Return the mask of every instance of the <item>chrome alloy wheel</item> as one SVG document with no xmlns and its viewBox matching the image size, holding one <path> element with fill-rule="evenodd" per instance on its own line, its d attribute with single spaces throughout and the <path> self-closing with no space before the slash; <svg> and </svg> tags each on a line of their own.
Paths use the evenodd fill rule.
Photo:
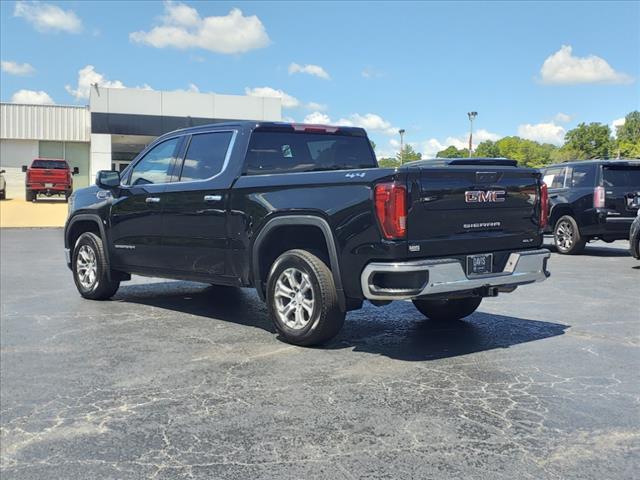
<svg viewBox="0 0 640 480">
<path fill-rule="evenodd" d="M 95 251 L 89 245 L 82 245 L 78 252 L 76 260 L 76 271 L 79 282 L 84 289 L 91 290 L 95 285 L 97 278 L 97 263 Z"/>
<path fill-rule="evenodd" d="M 289 328 L 296 330 L 306 327 L 311 320 L 314 309 L 314 294 L 309 275 L 296 268 L 288 268 L 282 272 L 276 283 L 274 296 L 276 306 L 277 314 L 281 322 Z"/>
<path fill-rule="evenodd" d="M 557 246 L 564 250 L 570 250 L 573 245 L 574 241 L 574 229 L 570 222 L 566 221 L 563 221 L 556 227 Z"/>
</svg>

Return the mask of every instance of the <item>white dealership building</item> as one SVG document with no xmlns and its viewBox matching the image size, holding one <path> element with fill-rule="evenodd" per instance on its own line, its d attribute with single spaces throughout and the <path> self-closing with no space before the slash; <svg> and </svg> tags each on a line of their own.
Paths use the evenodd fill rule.
<svg viewBox="0 0 640 480">
<path fill-rule="evenodd" d="M 236 120 L 281 121 L 281 99 L 249 96 L 224 95 L 208 93 L 103 88 L 95 85 L 91 90 L 89 106 L 45 105 L 34 105 L 7 103 L 0 103 L 0 168 L 16 173 L 22 165 L 29 164 L 33 158 L 64 158 L 72 167 L 78 167 L 80 173 L 74 177 L 74 187 L 79 188 L 91 183 L 97 171 L 103 169 L 122 169 L 148 144 L 160 135 L 173 130 L 198 125 Z M 7 179 L 15 178 L 14 174 Z"/>
</svg>

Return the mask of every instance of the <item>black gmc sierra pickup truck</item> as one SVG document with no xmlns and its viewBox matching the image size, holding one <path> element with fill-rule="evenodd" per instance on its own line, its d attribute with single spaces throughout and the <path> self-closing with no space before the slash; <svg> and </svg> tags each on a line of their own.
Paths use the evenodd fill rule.
<svg viewBox="0 0 640 480">
<path fill-rule="evenodd" d="M 99 171 L 95 186 L 76 191 L 71 198 L 64 236 L 68 265 L 82 297 L 100 300 L 114 296 L 120 283 L 134 274 L 254 288 L 266 302 L 275 327 L 285 341 L 301 345 L 315 345 L 331 339 L 341 329 L 347 311 L 360 308 L 364 299 L 381 306 L 391 301 L 411 299 L 421 313 L 434 320 L 460 319 L 474 312 L 484 297 L 512 291 L 518 286 L 547 279 L 548 250 L 541 248 L 548 209 L 546 188 L 536 170 L 518 167 L 515 161 L 503 159 L 456 159 L 417 161 L 398 168 L 379 168 L 364 129 L 280 123 L 234 122 L 195 127 L 168 133 L 154 141 L 122 172 Z"/>
</svg>

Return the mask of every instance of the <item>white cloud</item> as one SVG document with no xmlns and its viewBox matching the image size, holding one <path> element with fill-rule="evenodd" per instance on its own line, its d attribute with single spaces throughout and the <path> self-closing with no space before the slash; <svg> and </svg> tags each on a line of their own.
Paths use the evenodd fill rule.
<svg viewBox="0 0 640 480">
<path fill-rule="evenodd" d="M 189 83 L 187 89 L 176 89 L 172 91 L 177 92 L 196 93 L 200 93 L 200 89 L 197 85 L 193 83 Z"/>
<path fill-rule="evenodd" d="M 12 96 L 10 101 L 13 103 L 34 104 L 53 104 L 55 103 L 51 97 L 47 93 L 43 91 L 38 91 L 22 89 L 15 92 Z"/>
<path fill-rule="evenodd" d="M 546 84 L 559 84 L 563 85 L 580 84 L 628 84 L 634 81 L 633 77 L 624 73 L 615 71 L 605 59 L 594 55 L 583 57 L 572 56 L 572 46 L 567 45 L 563 45 L 559 50 L 548 57 L 544 62 L 540 71 L 541 77 L 541 81 Z"/>
<path fill-rule="evenodd" d="M 99 87 L 108 88 L 128 88 L 119 80 L 108 80 L 105 75 L 102 74 L 95 71 L 95 67 L 92 65 L 87 65 L 78 71 L 78 80 L 76 88 L 74 88 L 70 85 L 65 86 L 66 91 L 78 100 L 89 98 L 91 85 L 97 83 Z M 153 90 L 147 83 L 141 86 L 131 87 L 146 90 Z"/>
<path fill-rule="evenodd" d="M 361 76 L 368 79 L 372 78 L 376 78 L 384 76 L 384 73 L 377 70 L 372 67 L 365 67 L 361 72 Z"/>
<path fill-rule="evenodd" d="M 620 126 L 624 125 L 626 122 L 626 118 L 624 117 L 623 117 L 613 120 L 612 125 L 614 128 Z"/>
<path fill-rule="evenodd" d="M 323 111 L 327 110 L 327 105 L 314 102 L 310 102 L 305 105 L 306 109 L 317 111 Z"/>
<path fill-rule="evenodd" d="M 614 137 L 617 137 L 617 127 L 619 127 L 625 124 L 626 123 L 626 119 L 625 117 L 621 117 L 612 121 L 610 128 Z"/>
<path fill-rule="evenodd" d="M 339 125 L 360 127 L 367 130 L 381 132 L 387 135 L 394 135 L 398 134 L 398 129 L 392 126 L 391 123 L 385 120 L 377 114 L 369 113 L 363 115 L 355 113 L 346 118 L 342 118 L 336 122 Z"/>
<path fill-rule="evenodd" d="M 78 33 L 82 31 L 82 23 L 80 19 L 73 10 L 64 10 L 56 5 L 38 2 L 38 1 L 29 2 L 25 1 L 20 1 L 15 4 L 14 12 L 14 16 L 24 18 L 27 22 L 31 23 L 36 30 L 40 32 L 55 32 L 60 31 L 70 33 Z"/>
<path fill-rule="evenodd" d="M 316 111 L 309 114 L 304 118 L 303 123 L 312 124 L 319 124 L 328 125 L 332 124 L 330 117 L 326 114 L 321 112 Z"/>
<path fill-rule="evenodd" d="M 557 125 L 552 122 L 547 123 L 529 124 L 520 125 L 518 128 L 518 135 L 522 138 L 542 143 L 548 143 L 556 145 L 562 145 L 566 131 L 564 127 Z"/>
<path fill-rule="evenodd" d="M 330 77 L 324 68 L 318 65 L 309 64 L 305 65 L 301 65 L 296 63 L 291 63 L 288 68 L 289 74 L 303 73 L 325 79 L 329 81 Z"/>
<path fill-rule="evenodd" d="M 180 49 L 199 48 L 223 54 L 232 54 L 243 53 L 251 50 L 265 47 L 271 43 L 263 24 L 257 16 L 244 16 L 240 9 L 234 8 L 225 16 L 217 16 L 201 17 L 196 9 L 185 4 L 171 1 L 165 1 L 165 15 L 161 17 L 161 24 L 154 27 L 149 31 L 139 31 L 130 33 L 129 37 L 132 42 L 144 44 L 158 48 L 172 47 Z"/>
<path fill-rule="evenodd" d="M 27 63 L 19 63 L 11 61 L 4 61 L 4 60 L 0 62 L 2 71 L 12 75 L 23 76 L 29 75 L 34 73 L 35 71 L 34 67 Z"/>
<path fill-rule="evenodd" d="M 559 123 L 567 123 L 572 120 L 572 116 L 561 112 L 560 112 L 555 115 L 554 120 Z"/>
<path fill-rule="evenodd" d="M 466 149 L 469 145 L 469 141 L 468 134 L 464 134 L 457 136 L 450 136 L 443 140 L 432 138 L 422 143 L 423 158 L 435 158 L 436 154 L 450 146 L 453 146 L 458 149 Z M 496 133 L 491 132 L 485 129 L 479 129 L 473 133 L 473 148 L 475 149 L 481 142 L 489 140 L 492 141 L 498 141 L 502 136 Z"/>
<path fill-rule="evenodd" d="M 270 97 L 281 98 L 283 108 L 294 108 L 300 106 L 300 101 L 296 98 L 290 95 L 279 89 L 275 89 L 270 87 L 264 86 L 266 87 L 245 88 L 245 94 L 250 96 L 263 97 Z"/>
</svg>

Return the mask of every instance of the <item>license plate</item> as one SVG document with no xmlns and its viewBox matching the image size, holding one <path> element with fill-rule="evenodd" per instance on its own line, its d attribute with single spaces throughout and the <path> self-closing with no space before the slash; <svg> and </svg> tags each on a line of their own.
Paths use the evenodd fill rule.
<svg viewBox="0 0 640 480">
<path fill-rule="evenodd" d="M 489 253 L 490 254 L 481 254 L 471 255 L 467 256 L 467 275 L 480 275 L 492 273 L 493 254 Z"/>
<path fill-rule="evenodd" d="M 51 188 L 53 187 L 53 183 L 45 183 L 45 188 Z"/>
</svg>

